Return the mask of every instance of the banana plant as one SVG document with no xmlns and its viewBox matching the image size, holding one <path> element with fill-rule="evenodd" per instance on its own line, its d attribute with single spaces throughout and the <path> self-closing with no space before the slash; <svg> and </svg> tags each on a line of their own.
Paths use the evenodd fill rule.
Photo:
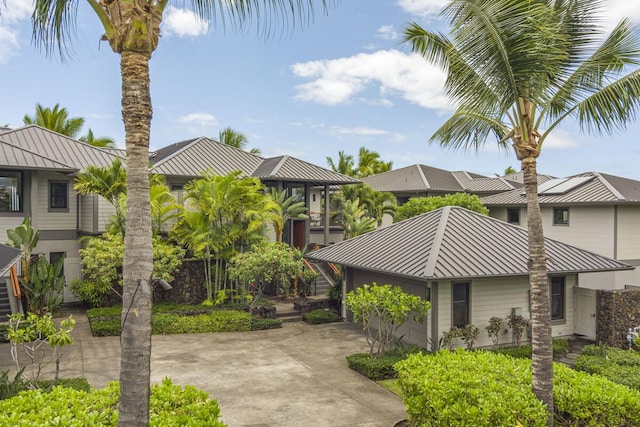
<svg viewBox="0 0 640 427">
<path fill-rule="evenodd" d="M 63 302 L 63 296 L 62 292 L 65 285 L 65 278 L 62 273 L 62 269 L 64 264 L 64 257 L 61 257 L 55 264 L 51 264 L 44 256 L 40 256 L 37 261 L 30 266 L 28 279 L 23 279 L 21 283 L 23 289 L 29 306 L 29 312 L 42 316 L 53 312 Z"/>
<path fill-rule="evenodd" d="M 8 238 L 7 243 L 8 245 L 19 249 L 23 251 L 21 265 L 23 274 L 25 281 L 28 280 L 28 276 L 32 251 L 37 245 L 40 235 L 40 231 L 31 226 L 31 218 L 27 216 L 19 226 L 14 229 L 8 229 L 7 234 Z"/>
</svg>

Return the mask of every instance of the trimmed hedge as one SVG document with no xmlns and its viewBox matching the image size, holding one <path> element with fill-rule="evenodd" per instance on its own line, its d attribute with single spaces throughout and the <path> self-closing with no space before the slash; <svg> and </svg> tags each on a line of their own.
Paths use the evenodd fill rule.
<svg viewBox="0 0 640 427">
<path fill-rule="evenodd" d="M 413 355 L 395 365 L 399 376 L 399 383 L 404 394 L 404 403 L 411 422 L 418 426 L 460 425 L 487 426 L 519 425 L 530 426 L 545 426 L 547 413 L 543 405 L 531 391 L 531 361 L 488 352 L 471 352 L 460 350 L 455 352 L 442 351 L 431 355 Z M 554 364 L 554 373 L 555 426 L 640 426 L 640 393 L 606 379 L 575 371 L 562 364 Z"/>
<path fill-rule="evenodd" d="M 311 324 L 322 324 L 342 321 L 342 318 L 338 311 L 333 309 L 315 309 L 303 315 L 303 319 L 306 323 Z"/>
<path fill-rule="evenodd" d="M 100 390 L 82 391 L 56 386 L 48 394 L 38 390 L 26 391 L 10 399 L 0 401 L 0 425 L 7 426 L 23 427 L 39 425 L 53 425 L 69 427 L 102 426 L 116 426 L 118 417 L 119 384 L 113 381 L 105 388 Z M 152 385 L 150 405 L 150 425 L 159 427 L 190 426 L 227 427 L 220 419 L 220 410 L 216 400 L 209 399 L 207 393 L 193 386 L 180 387 L 165 378 L 161 384 Z"/>
<path fill-rule="evenodd" d="M 589 345 L 584 348 L 582 354 L 576 359 L 575 364 L 576 369 L 592 374 L 596 374 L 615 382 L 640 391 L 640 353 L 631 350 L 627 350 L 606 346 Z"/>
<path fill-rule="evenodd" d="M 422 349 L 416 346 L 411 346 L 406 348 L 400 348 L 384 353 L 378 358 L 372 357 L 367 353 L 358 353 L 347 356 L 347 363 L 349 368 L 359 373 L 369 379 L 375 381 L 396 378 L 396 371 L 394 367 L 395 364 L 405 359 L 408 355 L 412 354 L 421 353 Z"/>
<path fill-rule="evenodd" d="M 523 358 L 530 359 L 532 355 L 532 349 L 531 345 L 524 345 L 517 347 L 505 347 L 497 349 L 486 349 L 496 353 L 510 356 L 516 358 Z M 559 357 L 564 355 L 568 352 L 569 348 L 569 344 L 568 340 L 564 339 L 553 339 L 553 352 L 554 358 Z"/>
<path fill-rule="evenodd" d="M 200 314 L 195 314 L 200 308 L 193 309 L 194 306 L 185 306 L 193 308 L 189 314 L 168 312 L 165 308 L 161 308 L 158 312 L 154 312 L 152 319 L 152 333 L 157 335 L 168 334 L 182 334 L 228 332 L 235 332 L 278 328 L 282 326 L 281 320 L 275 319 L 265 319 L 253 316 L 247 312 L 236 310 L 219 310 L 211 309 L 205 310 Z M 92 332 L 94 336 L 119 336 L 121 331 L 120 307 L 108 307 L 88 310 Z"/>
</svg>

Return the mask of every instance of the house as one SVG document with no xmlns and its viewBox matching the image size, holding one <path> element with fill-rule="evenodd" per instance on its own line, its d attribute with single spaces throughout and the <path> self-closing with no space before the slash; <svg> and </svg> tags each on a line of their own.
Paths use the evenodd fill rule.
<svg viewBox="0 0 640 427">
<path fill-rule="evenodd" d="M 22 256 L 22 251 L 18 249 L 2 244 L 0 244 L 0 277 L 5 277 L 11 270 L 10 277 L 11 279 L 10 286 L 0 286 L 0 316 L 5 317 L 6 315 L 20 311 L 17 301 L 19 300 L 20 294 L 19 286 L 17 283 L 17 275 L 13 275 L 15 271 L 14 267 L 18 263 Z"/>
<path fill-rule="evenodd" d="M 40 240 L 34 252 L 45 255 L 51 263 L 65 255 L 64 272 L 67 283 L 80 276 L 79 238 L 103 233 L 116 210 L 107 201 L 96 195 L 78 195 L 73 191 L 74 176 L 90 165 L 108 168 L 116 158 L 125 161 L 126 151 L 118 149 L 98 148 L 34 125 L 18 129 L 0 128 L 0 235 L 6 236 L 6 230 L 17 227 L 27 217 L 31 217 L 33 227 L 40 230 Z M 309 206 L 324 197 L 328 207 L 329 187 L 359 182 L 354 179 L 289 156 L 282 156 L 266 159 L 206 138 L 197 138 L 170 145 L 150 154 L 151 172 L 164 175 L 173 193 L 179 196 L 185 183 L 200 176 L 200 172 L 210 169 L 221 175 L 239 169 L 244 175 L 258 177 L 265 185 L 288 190 L 290 194 L 297 194 Z M 310 219 L 291 221 L 284 238 L 293 245 L 301 247 L 309 243 L 327 244 L 332 236 L 329 224 L 310 227 Z M 76 298 L 66 287 L 64 294 L 64 301 L 72 301 Z M 0 276 L 6 285 L 10 286 L 8 277 Z"/>
<path fill-rule="evenodd" d="M 530 310 L 527 231 L 521 227 L 458 207 L 444 207 L 309 253 L 305 256 L 312 261 L 333 263 L 344 266 L 343 295 L 360 286 L 373 283 L 398 285 L 405 291 L 429 300 L 432 306 L 426 324 L 410 321 L 404 324 L 398 333 L 405 341 L 428 347 L 435 347 L 443 333 L 453 327 L 472 323 L 481 330 L 476 346 L 488 346 L 493 344 L 485 330 L 490 318 L 495 316 L 504 318 L 513 312 L 528 318 Z M 595 309 L 593 290 L 582 288 L 577 276 L 584 272 L 629 270 L 633 268 L 625 263 L 551 239 L 546 237 L 547 264 L 552 302 L 552 333 L 555 338 L 577 334 L 595 339 L 595 318 L 591 316 Z M 511 341 L 512 337 L 503 333 L 500 338 L 503 343 Z"/>
<path fill-rule="evenodd" d="M 470 172 L 462 171 L 453 172 L 421 164 L 416 164 L 363 178 L 362 181 L 378 191 L 390 192 L 395 195 L 400 206 L 411 198 L 435 196 L 442 196 L 453 193 L 464 192 L 483 196 L 522 188 L 523 184 L 517 181 L 517 175 L 514 175 L 514 180 L 508 179 L 511 177 L 488 177 Z"/>
<path fill-rule="evenodd" d="M 640 265 L 640 181 L 620 177 L 596 172 L 587 172 L 569 177 L 548 180 L 539 186 L 538 190 L 544 233 L 547 237 L 565 242 L 623 262 L 635 266 Z M 484 197 L 481 201 L 490 209 L 490 216 L 503 220 L 515 225 L 526 227 L 527 221 L 526 196 L 523 189 L 519 189 Z M 622 289 L 640 284 L 640 269 L 630 271 L 580 275 L 580 286 L 596 289 Z"/>
</svg>

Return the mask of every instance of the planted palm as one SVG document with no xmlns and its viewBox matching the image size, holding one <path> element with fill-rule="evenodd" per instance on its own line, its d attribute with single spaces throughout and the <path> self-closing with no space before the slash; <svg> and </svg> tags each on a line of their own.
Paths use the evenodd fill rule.
<svg viewBox="0 0 640 427">
<path fill-rule="evenodd" d="M 609 34 L 605 34 L 599 24 L 599 14 L 605 2 L 598 0 L 555 1 L 549 0 L 455 0 L 450 2 L 441 14 L 450 20 L 451 37 L 425 30 L 414 22 L 404 30 L 405 41 L 428 61 L 441 66 L 447 75 L 445 91 L 457 108 L 453 115 L 435 132 L 430 141 L 454 148 L 479 149 L 492 135 L 501 147 L 510 142 L 522 167 L 527 199 L 529 242 L 529 268 L 532 302 L 533 391 L 540 400 L 548 405 L 551 426 L 553 413 L 553 383 L 550 308 L 542 223 L 539 206 L 537 182 L 537 161 L 544 143 L 556 127 L 566 120 L 574 120 L 587 132 L 606 133 L 625 128 L 637 115 L 640 97 L 640 43 L 628 20 L 622 20 Z"/>
</svg>

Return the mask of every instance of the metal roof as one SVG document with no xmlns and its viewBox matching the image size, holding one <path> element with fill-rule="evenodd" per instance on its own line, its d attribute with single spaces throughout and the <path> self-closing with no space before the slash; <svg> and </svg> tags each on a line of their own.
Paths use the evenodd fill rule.
<svg viewBox="0 0 640 427">
<path fill-rule="evenodd" d="M 22 250 L 2 244 L 0 244 L 0 277 L 5 276 L 6 272 L 20 259 L 22 255 Z"/>
<path fill-rule="evenodd" d="M 47 170 L 58 171 L 66 173 L 73 173 L 79 171 L 76 168 L 47 158 L 40 155 L 2 141 L 2 137 L 0 135 L 0 166 L 4 169 L 27 170 Z"/>
<path fill-rule="evenodd" d="M 426 280 L 528 275 L 528 242 L 526 229 L 458 207 L 444 207 L 333 245 L 308 253 L 307 258 L 383 273 Z M 631 269 L 630 265 L 551 239 L 545 238 L 548 273 L 571 273 Z"/>
<path fill-rule="evenodd" d="M 115 158 L 119 157 L 102 149 L 73 139 L 36 125 L 30 125 L 20 128 L 7 131 L 0 134 L 0 140 L 32 153 L 36 153 L 42 157 L 78 170 L 82 170 L 90 165 L 102 167 L 110 166 Z"/>
<path fill-rule="evenodd" d="M 361 182 L 356 179 L 287 155 L 266 159 L 261 164 L 251 175 L 262 180 L 295 181 L 298 182 L 311 182 L 315 184 L 353 184 Z"/>
<path fill-rule="evenodd" d="M 503 176 L 503 178 L 509 181 L 517 182 L 523 184 L 524 182 L 524 172 L 521 171 Z M 553 176 L 541 174 L 537 174 L 537 180 L 539 185 L 549 180 L 554 178 Z"/>
<path fill-rule="evenodd" d="M 168 176 L 199 177 L 201 172 L 211 169 L 216 175 L 225 175 L 233 171 L 240 170 L 245 176 L 249 176 L 264 160 L 260 157 L 237 148 L 218 142 L 206 137 L 202 137 L 193 140 L 183 141 L 160 149 L 150 159 L 154 164 L 151 169 L 152 172 Z"/>
<path fill-rule="evenodd" d="M 458 171 L 454 172 L 420 164 L 417 164 L 364 178 L 362 180 L 376 190 L 399 193 L 408 192 L 433 192 L 446 193 L 459 192 L 482 193 L 493 193 L 511 190 L 522 186 L 518 183 L 499 177 L 489 177 L 465 171 Z"/>
<path fill-rule="evenodd" d="M 567 182 L 571 183 L 573 178 L 592 178 L 587 180 L 573 180 L 580 185 L 572 186 L 565 186 L 566 191 L 561 192 L 549 191 L 542 191 L 538 196 L 540 205 L 603 204 L 640 203 L 640 181 L 594 172 L 587 172 L 570 177 Z M 520 206 L 526 206 L 526 197 L 521 189 L 493 195 L 482 198 L 482 202 L 488 207 L 501 205 Z"/>
</svg>

